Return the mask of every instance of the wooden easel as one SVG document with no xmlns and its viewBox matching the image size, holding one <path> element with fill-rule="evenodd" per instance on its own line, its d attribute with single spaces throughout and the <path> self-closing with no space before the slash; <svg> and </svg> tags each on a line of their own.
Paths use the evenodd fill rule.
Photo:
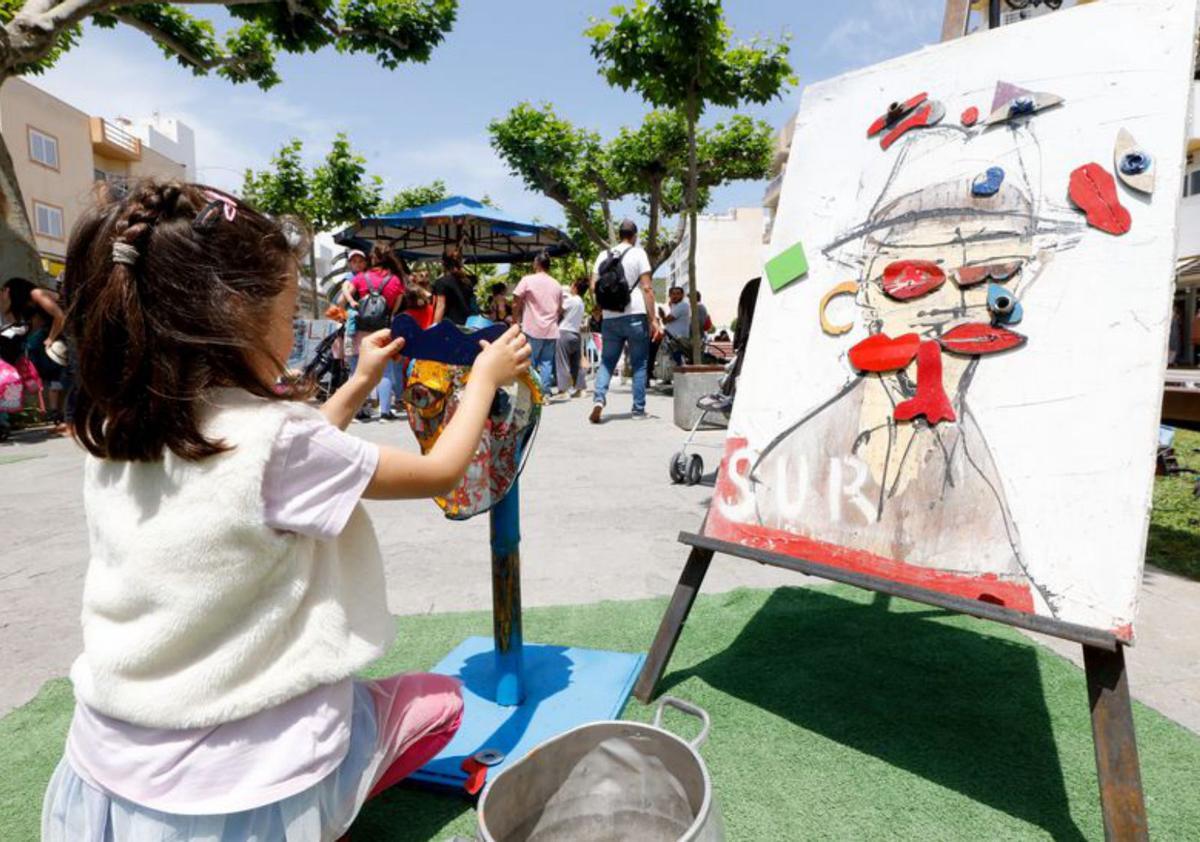
<svg viewBox="0 0 1200 842">
<path fill-rule="evenodd" d="M 633 691 L 637 700 L 649 704 L 670 659 L 715 552 L 722 553 L 1018 627 L 1081 643 L 1083 650 L 1095 754 L 1106 840 L 1123 842 L 1149 839 L 1123 648 L 1124 644 L 1110 633 L 973 600 L 894 582 L 889 580 L 761 550 L 692 533 L 680 533 L 679 542 L 692 548 Z"/>
</svg>

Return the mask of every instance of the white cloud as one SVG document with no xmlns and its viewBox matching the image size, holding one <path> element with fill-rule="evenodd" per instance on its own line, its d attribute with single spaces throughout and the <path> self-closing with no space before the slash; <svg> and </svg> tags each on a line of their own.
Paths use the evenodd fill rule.
<svg viewBox="0 0 1200 842">
<path fill-rule="evenodd" d="M 868 65 L 910 51 L 914 44 L 936 40 L 939 33 L 941 12 L 937 4 L 931 2 L 919 3 L 898 3 L 893 0 L 873 0 L 867 13 L 846 18 L 832 30 L 821 47 L 821 53 L 843 59 L 855 67 Z"/>
</svg>

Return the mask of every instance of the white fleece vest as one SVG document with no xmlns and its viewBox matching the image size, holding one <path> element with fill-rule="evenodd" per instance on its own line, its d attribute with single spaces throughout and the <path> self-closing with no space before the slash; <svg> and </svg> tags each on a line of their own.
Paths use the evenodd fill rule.
<svg viewBox="0 0 1200 842">
<path fill-rule="evenodd" d="M 236 446 L 232 451 L 197 462 L 186 462 L 169 453 L 157 464 L 86 459 L 84 493 L 91 552 L 84 588 L 82 614 L 84 651 L 70 670 L 77 698 L 103 714 L 142 726 L 168 728 L 202 727 L 235 720 L 279 704 L 319 685 L 347 678 L 384 652 L 394 636 L 394 622 L 387 611 L 382 560 L 372 524 L 360 504 L 337 540 L 323 541 L 271 529 L 264 524 L 262 481 L 273 443 L 286 418 L 320 418 L 319 412 L 300 403 L 262 400 L 238 390 L 219 390 L 201 422 L 206 435 Z"/>
</svg>

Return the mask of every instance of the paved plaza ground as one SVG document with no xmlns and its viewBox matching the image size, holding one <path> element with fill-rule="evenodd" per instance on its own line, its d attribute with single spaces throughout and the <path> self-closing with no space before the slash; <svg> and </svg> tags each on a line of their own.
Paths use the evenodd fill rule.
<svg viewBox="0 0 1200 842">
<path fill-rule="evenodd" d="M 712 492 L 711 483 L 690 487 L 671 485 L 667 473 L 668 459 L 685 437 L 671 422 L 671 397 L 651 394 L 648 421 L 628 418 L 629 388 L 617 385 L 610 397 L 609 420 L 596 428 L 585 421 L 590 404 L 584 398 L 548 405 L 522 485 L 522 590 L 526 606 L 574 604 L 668 595 L 687 555 L 675 539 L 680 530 L 697 530 Z M 5 677 L 0 684 L 0 716 L 31 699 L 45 680 L 66 674 L 81 645 L 77 615 L 88 549 L 80 494 L 82 453 L 72 442 L 24 432 L 0 448 L 0 523 L 4 524 L 0 578 L 0 655 Z M 381 540 L 387 568 L 389 606 L 394 613 L 408 615 L 491 608 L 487 518 L 448 522 L 431 501 L 367 503 Z M 1131 687 L 1136 698 L 1199 733 L 1200 727 L 1200 583 L 1149 567 L 1141 593 L 1136 646 L 1128 653 Z M 759 588 L 815 583 L 810 578 L 718 555 L 703 588 L 709 594 L 743 586 Z M 351 431 L 374 441 L 416 449 L 406 422 L 355 424 Z M 698 436 L 709 473 L 715 468 L 723 432 L 713 431 Z M 1030 635 L 1080 664 L 1080 647 Z"/>
</svg>

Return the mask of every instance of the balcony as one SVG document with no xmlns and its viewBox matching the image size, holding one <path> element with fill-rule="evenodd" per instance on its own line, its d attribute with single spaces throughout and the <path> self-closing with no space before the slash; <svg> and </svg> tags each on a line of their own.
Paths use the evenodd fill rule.
<svg viewBox="0 0 1200 842">
<path fill-rule="evenodd" d="M 100 117 L 90 117 L 90 132 L 93 149 L 95 153 L 107 158 L 126 161 L 137 161 L 141 159 L 141 140 L 113 123 Z"/>
</svg>

